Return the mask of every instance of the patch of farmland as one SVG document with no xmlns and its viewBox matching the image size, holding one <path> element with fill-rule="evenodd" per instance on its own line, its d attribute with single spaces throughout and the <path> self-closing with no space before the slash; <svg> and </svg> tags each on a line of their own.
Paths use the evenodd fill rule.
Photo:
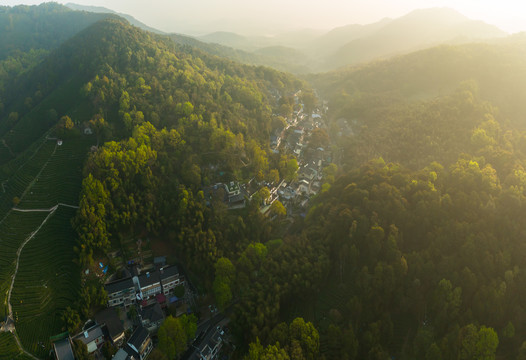
<svg viewBox="0 0 526 360">
<path fill-rule="evenodd" d="M 14 285 L 11 301 L 15 323 L 18 335 L 25 349 L 42 358 L 49 353 L 50 348 L 49 337 L 63 331 L 62 311 L 73 303 L 77 298 L 80 287 L 80 270 L 73 260 L 75 256 L 73 248 L 76 236 L 70 224 L 70 220 L 75 214 L 75 209 L 60 206 L 48 221 L 24 248 L 21 254 L 18 273 Z"/>
<path fill-rule="evenodd" d="M 21 198 L 25 192 L 51 157 L 56 145 L 55 141 L 47 141 L 40 147 L 36 148 L 34 152 L 30 152 L 22 157 L 23 161 L 15 161 L 9 164 L 10 166 L 3 167 L 4 171 L 9 174 L 9 177 L 0 179 L 0 217 L 4 216 L 14 204 L 13 203 L 14 197 Z"/>
<path fill-rule="evenodd" d="M 81 189 L 82 177 L 82 169 L 87 153 L 91 139 L 76 139 L 72 140 L 65 140 L 61 146 L 57 146 L 49 160 L 27 190 L 18 205 L 18 207 L 23 209 L 50 208 L 60 203 L 64 203 L 72 205 L 78 205 L 79 195 Z"/>
<path fill-rule="evenodd" d="M 24 213 L 12 211 L 0 221 L 0 312 L 0 317 L 4 318 L 7 314 L 6 298 L 9 287 L 11 283 L 11 278 L 14 272 L 17 250 L 26 238 L 40 225 L 47 215 L 47 213 Z"/>
<path fill-rule="evenodd" d="M 0 333 L 0 360 L 27 360 L 31 358 L 21 352 L 16 343 L 14 336 L 10 332 Z"/>
</svg>

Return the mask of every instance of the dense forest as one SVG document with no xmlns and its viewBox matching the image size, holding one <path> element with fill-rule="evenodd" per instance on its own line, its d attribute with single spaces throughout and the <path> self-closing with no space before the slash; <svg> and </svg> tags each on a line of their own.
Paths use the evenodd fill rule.
<svg viewBox="0 0 526 360">
<path fill-rule="evenodd" d="M 74 261 L 79 270 L 94 268 L 99 261 L 109 262 L 115 271 L 110 253 L 124 251 L 127 243 L 142 239 L 162 244 L 189 273 L 204 297 L 213 298 L 220 311 L 228 315 L 236 350 L 233 357 L 248 359 L 526 359 L 524 227 L 522 217 L 526 208 L 526 127 L 523 119 L 525 86 L 524 41 L 520 35 L 490 44 L 442 46 L 386 60 L 307 77 L 309 82 L 267 67 L 243 65 L 219 56 L 229 48 L 203 44 L 181 36 L 164 36 L 145 32 L 113 16 L 91 23 L 94 18 L 53 5 L 41 7 L 47 20 L 70 12 L 84 17 L 85 24 L 65 16 L 78 26 L 69 30 L 69 40 L 52 38 L 53 30 L 41 32 L 49 40 L 45 46 L 37 46 L 29 28 L 22 46 L 12 49 L 13 34 L 0 41 L 0 177 L 9 179 L 44 138 L 82 143 L 86 129 L 93 133 L 93 145 L 85 151 L 78 211 L 71 222 L 76 233 Z M 295 178 L 298 164 L 291 152 L 276 153 L 270 149 L 270 136 L 283 130 L 295 111 L 311 116 L 313 110 L 323 114 L 327 130 L 313 132 L 311 148 L 321 143 L 335 155 L 324 170 L 320 194 L 312 197 L 304 213 L 288 217 L 284 206 L 274 205 L 267 216 L 260 209 L 269 192 L 258 192 L 240 209 L 229 209 L 220 196 L 209 196 L 203 189 L 219 182 L 257 182 L 263 189 Z M 108 301 L 99 278 L 83 275 L 78 300 L 60 313 L 63 329 L 78 332 L 85 320 Z M 159 331 L 159 345 L 152 358 L 177 359 L 196 335 L 196 316 L 168 317 Z M 22 25 L 35 9 L 22 7 L 0 11 L 0 21 Z M 232 57 L 247 55 L 237 51 Z"/>
</svg>

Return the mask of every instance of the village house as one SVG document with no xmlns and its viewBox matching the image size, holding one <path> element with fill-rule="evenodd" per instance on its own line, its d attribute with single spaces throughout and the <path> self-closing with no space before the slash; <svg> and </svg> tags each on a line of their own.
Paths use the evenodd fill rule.
<svg viewBox="0 0 526 360">
<path fill-rule="evenodd" d="M 100 312 L 95 315 L 95 321 L 102 326 L 103 332 L 105 336 L 109 339 L 114 346 L 120 346 L 123 342 L 125 337 L 124 328 L 122 323 L 115 309 L 113 308 L 108 308 Z"/>
<path fill-rule="evenodd" d="M 163 311 L 159 303 L 157 302 L 153 304 L 142 308 L 139 312 L 141 322 L 144 327 L 151 333 L 156 332 L 164 320 L 165 318 Z"/>
<path fill-rule="evenodd" d="M 82 341 L 87 347 L 88 353 L 92 353 L 102 346 L 104 342 L 104 335 L 100 324 L 96 324 L 88 329 L 76 335 L 73 339 Z"/>
<path fill-rule="evenodd" d="M 305 165 L 305 166 L 301 168 L 299 174 L 298 174 L 300 179 L 303 179 L 308 181 L 309 182 L 313 181 L 318 176 L 318 172 L 314 169 Z"/>
<path fill-rule="evenodd" d="M 295 198 L 296 196 L 296 192 L 292 187 L 288 186 L 287 187 L 278 189 L 278 192 L 280 199 L 285 200 L 291 200 Z"/>
<path fill-rule="evenodd" d="M 211 338 L 206 342 L 200 346 L 196 355 L 198 359 L 207 360 L 211 360 L 218 359 L 218 354 L 222 347 L 223 343 L 222 335 L 224 332 L 219 328 L 215 330 L 215 331 Z"/>
<path fill-rule="evenodd" d="M 143 360 L 147 358 L 153 348 L 153 343 L 147 330 L 143 327 L 139 326 L 132 334 L 129 339 L 127 344 L 116 353 L 112 359 L 113 360 Z"/>
<path fill-rule="evenodd" d="M 207 201 L 207 205 L 210 205 L 213 198 L 219 199 L 228 206 L 229 209 L 234 209 L 241 208 L 245 207 L 246 203 L 245 198 L 245 194 L 241 190 L 241 188 L 238 182 L 231 181 L 230 183 L 226 184 L 222 183 L 218 183 L 212 186 L 209 186 L 203 189 L 203 192 Z"/>
<path fill-rule="evenodd" d="M 148 272 L 138 275 L 138 283 L 140 295 L 141 299 L 147 299 L 161 293 L 162 287 L 161 289 L 161 284 L 158 271 L 154 271 L 152 272 Z"/>
<path fill-rule="evenodd" d="M 297 193 L 302 194 L 309 194 L 310 190 L 309 191 L 310 184 L 307 180 L 303 179 L 299 181 L 298 190 L 297 188 Z"/>
<path fill-rule="evenodd" d="M 181 275 L 180 277 L 178 269 L 176 266 L 169 266 L 167 267 L 163 267 L 159 269 L 159 273 L 162 289 L 163 294 L 167 296 L 171 292 L 178 286 L 184 284 L 184 279 Z"/>
<path fill-rule="evenodd" d="M 130 347 L 139 355 L 139 359 L 141 360 L 145 359 L 149 355 L 153 348 L 153 343 L 148 331 L 142 326 L 139 326 L 132 334 L 128 342 L 128 346 Z"/>
<path fill-rule="evenodd" d="M 105 289 L 108 295 L 108 306 L 118 306 L 123 305 L 128 306 L 132 304 L 135 298 L 135 286 L 133 281 L 131 278 L 128 278 L 105 284 Z"/>
</svg>

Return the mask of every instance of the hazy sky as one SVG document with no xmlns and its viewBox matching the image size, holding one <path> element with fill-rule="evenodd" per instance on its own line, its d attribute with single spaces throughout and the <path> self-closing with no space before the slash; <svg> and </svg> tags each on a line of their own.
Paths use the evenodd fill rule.
<svg viewBox="0 0 526 360">
<path fill-rule="evenodd" d="M 216 30 L 237 31 L 243 26 L 254 32 L 263 32 L 271 34 L 279 31 L 310 28 L 327 29 L 354 23 L 371 23 L 386 17 L 399 17 L 417 8 L 442 7 L 450 7 L 473 19 L 482 20 L 495 25 L 508 32 L 526 31 L 526 2 L 519 0 L 311 0 L 70 0 L 72 2 L 84 5 L 103 6 L 116 11 L 129 14 L 146 24 L 168 32 L 183 32 L 197 34 Z M 37 0 L 0 0 L 1 5 L 36 4 L 43 2 Z M 60 3 L 70 2 L 61 0 Z"/>
</svg>

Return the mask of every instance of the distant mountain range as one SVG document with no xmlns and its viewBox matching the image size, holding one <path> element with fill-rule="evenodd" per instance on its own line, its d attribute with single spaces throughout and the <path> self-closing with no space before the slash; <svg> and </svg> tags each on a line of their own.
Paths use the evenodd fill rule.
<svg viewBox="0 0 526 360">
<path fill-rule="evenodd" d="M 402 17 L 395 19 L 384 19 L 376 23 L 365 25 L 354 24 L 334 29 L 321 35 L 303 32 L 305 36 L 301 42 L 293 39 L 284 42 L 281 36 L 261 38 L 246 37 L 236 34 L 224 32 L 218 32 L 197 38 L 203 41 L 216 43 L 253 52 L 258 48 L 276 45 L 293 48 L 303 53 L 312 71 L 325 71 L 348 65 L 354 65 L 372 60 L 409 52 L 441 44 L 457 44 L 489 39 L 500 38 L 507 36 L 505 32 L 495 26 L 479 21 L 471 20 L 454 10 L 446 8 L 433 8 L 429 9 L 416 10 Z"/>
<path fill-rule="evenodd" d="M 403 17 L 390 21 L 373 33 L 355 39 L 343 45 L 331 55 L 326 57 L 326 69 L 369 61 L 375 59 L 413 51 L 444 43 L 466 43 L 476 40 L 506 37 L 506 33 L 494 26 L 480 21 L 473 21 L 453 10 L 445 8 L 435 8 L 437 9 L 416 10 Z"/>
<path fill-rule="evenodd" d="M 294 31 L 272 36 L 245 36 L 230 32 L 216 32 L 202 36 L 194 37 L 181 34 L 168 34 L 175 42 L 195 47 L 212 54 L 247 64 L 272 66 L 277 69 L 294 73 L 314 73 L 328 71 L 341 67 L 355 65 L 406 53 L 442 44 L 460 44 L 506 37 L 506 33 L 495 26 L 479 21 L 471 20 L 454 10 L 446 8 L 431 8 L 415 11 L 396 19 L 384 19 L 375 23 L 363 25 L 353 24 L 333 29 L 327 32 L 308 29 Z M 103 7 L 87 6 L 69 3 L 66 7 L 74 11 L 65 11 L 65 7 L 57 10 L 53 23 L 64 24 L 63 36 L 67 37 L 106 16 L 118 16 L 124 18 L 131 24 L 144 30 L 159 34 L 164 33 L 139 21 L 130 15 L 119 13 Z M 27 21 L 26 27 L 32 35 L 25 40 L 30 48 L 39 34 L 30 30 L 32 25 Z M 0 39 L 0 54 L 3 47 L 6 51 L 14 46 Z M 57 34 L 55 47 L 63 35 Z M 51 49 L 54 39 L 48 39 L 49 46 Z M 92 15 L 81 16 L 81 11 Z M 70 20 L 58 19 L 63 16 Z"/>
</svg>

